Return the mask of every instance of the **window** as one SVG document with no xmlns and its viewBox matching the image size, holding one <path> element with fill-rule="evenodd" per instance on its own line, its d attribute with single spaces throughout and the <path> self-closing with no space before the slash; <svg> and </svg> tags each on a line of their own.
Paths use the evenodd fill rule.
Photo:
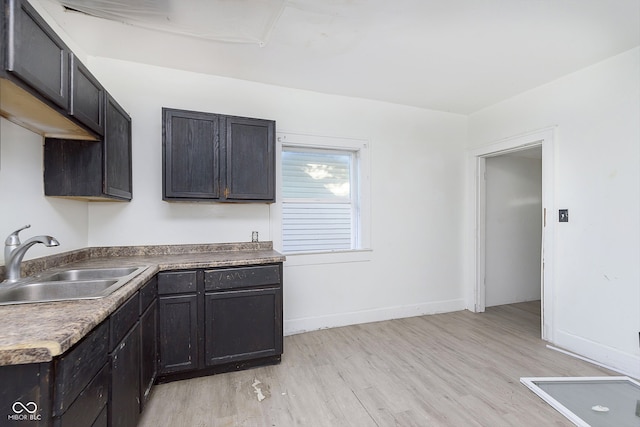
<svg viewBox="0 0 640 427">
<path fill-rule="evenodd" d="M 351 250 L 362 248 L 361 181 L 362 147 L 331 147 L 319 145 L 290 145 L 283 142 L 281 163 L 282 177 L 282 250 L 286 253 L 337 251 Z"/>
</svg>

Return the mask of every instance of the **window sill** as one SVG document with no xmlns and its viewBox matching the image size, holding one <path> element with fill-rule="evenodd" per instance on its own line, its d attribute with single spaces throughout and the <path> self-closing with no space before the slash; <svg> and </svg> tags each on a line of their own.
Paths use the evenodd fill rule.
<svg viewBox="0 0 640 427">
<path fill-rule="evenodd" d="M 332 264 L 346 263 L 363 262 L 367 262 L 371 261 L 372 249 L 359 249 L 355 250 L 317 252 L 294 253 L 284 254 L 286 256 L 285 267 L 291 267 L 309 265 Z"/>
</svg>

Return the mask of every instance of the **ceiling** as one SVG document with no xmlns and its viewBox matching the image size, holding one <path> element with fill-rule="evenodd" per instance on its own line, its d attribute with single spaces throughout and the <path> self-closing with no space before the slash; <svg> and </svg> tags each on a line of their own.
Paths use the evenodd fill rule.
<svg viewBox="0 0 640 427">
<path fill-rule="evenodd" d="M 448 112 L 468 114 L 640 45 L 640 0 L 131 0 L 29 0 L 42 6 L 75 42 L 89 54 L 326 93 L 371 99 Z M 61 3 L 83 4 L 109 10 L 108 20 L 64 9 Z"/>
</svg>

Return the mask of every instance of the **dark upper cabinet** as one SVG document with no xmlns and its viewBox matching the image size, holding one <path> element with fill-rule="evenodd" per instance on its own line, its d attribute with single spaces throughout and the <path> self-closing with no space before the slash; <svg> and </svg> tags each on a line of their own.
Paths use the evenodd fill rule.
<svg viewBox="0 0 640 427">
<path fill-rule="evenodd" d="M 167 201 L 267 202 L 275 202 L 275 121 L 163 108 L 163 199 Z"/>
<path fill-rule="evenodd" d="M 97 140 L 102 132 L 84 121 L 85 117 L 76 116 L 72 114 L 73 94 L 71 87 L 74 81 L 71 51 L 26 0 L 0 0 L 0 94 L 0 114 L 17 124 L 46 137 L 88 140 Z M 83 99 L 79 103 L 84 104 L 87 95 L 82 88 L 79 94 Z M 80 109 L 85 110 L 84 105 Z"/>
<path fill-rule="evenodd" d="M 7 0 L 5 7 L 8 7 L 7 28 L 11 37 L 7 39 L 6 70 L 27 83 L 40 94 L 64 109 L 69 109 L 69 93 L 68 89 L 69 75 L 69 55 L 70 51 L 62 41 L 28 3 L 24 0 Z"/>
<path fill-rule="evenodd" d="M 0 0 L 0 95 L 0 115 L 13 122 L 45 137 L 44 183 L 45 195 L 96 200 L 132 200 L 131 119 L 26 0 Z"/>
<path fill-rule="evenodd" d="M 224 117 L 224 132 L 223 136 L 226 166 L 226 188 L 225 198 L 235 200 L 275 201 L 275 121 L 237 117 Z"/>
<path fill-rule="evenodd" d="M 91 129 L 99 135 L 104 135 L 104 127 L 105 113 L 104 115 L 106 93 L 104 88 L 82 63 L 78 59 L 73 53 L 70 54 L 71 86 L 71 92 L 69 113 L 76 118 L 83 124 Z"/>
<path fill-rule="evenodd" d="M 103 140 L 99 142 L 49 138 L 45 138 L 44 151 L 44 188 L 46 196 L 86 199 L 87 200 L 131 200 L 132 196 L 131 118 L 107 93 L 105 104 L 105 130 Z"/>
<path fill-rule="evenodd" d="M 106 105 L 106 114 L 105 133 L 103 143 L 103 190 L 105 195 L 126 200 L 131 200 L 132 196 L 132 157 L 131 134 L 131 119 L 124 109 L 108 94 Z"/>
<path fill-rule="evenodd" d="M 220 161 L 219 138 L 219 120 L 217 115 L 188 111 L 163 109 L 163 155 L 164 171 L 163 194 L 165 200 L 196 199 L 218 199 L 220 195 Z"/>
</svg>

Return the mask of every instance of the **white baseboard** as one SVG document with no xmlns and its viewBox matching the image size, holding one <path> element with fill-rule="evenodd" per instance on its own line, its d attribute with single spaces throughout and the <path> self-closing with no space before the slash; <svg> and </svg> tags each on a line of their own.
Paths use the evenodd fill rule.
<svg viewBox="0 0 640 427">
<path fill-rule="evenodd" d="M 621 373 L 634 378 L 640 378 L 640 357 L 632 354 L 626 353 L 602 344 L 594 342 L 572 334 L 561 331 L 556 331 L 554 335 L 555 340 L 554 345 L 588 359 L 599 365 Z"/>
<path fill-rule="evenodd" d="M 284 320 L 284 335 L 291 335 L 315 330 L 388 320 L 402 318 L 464 310 L 466 308 L 464 299 L 450 300 L 418 304 L 407 306 L 398 306 L 367 310 L 310 317 Z"/>
</svg>

